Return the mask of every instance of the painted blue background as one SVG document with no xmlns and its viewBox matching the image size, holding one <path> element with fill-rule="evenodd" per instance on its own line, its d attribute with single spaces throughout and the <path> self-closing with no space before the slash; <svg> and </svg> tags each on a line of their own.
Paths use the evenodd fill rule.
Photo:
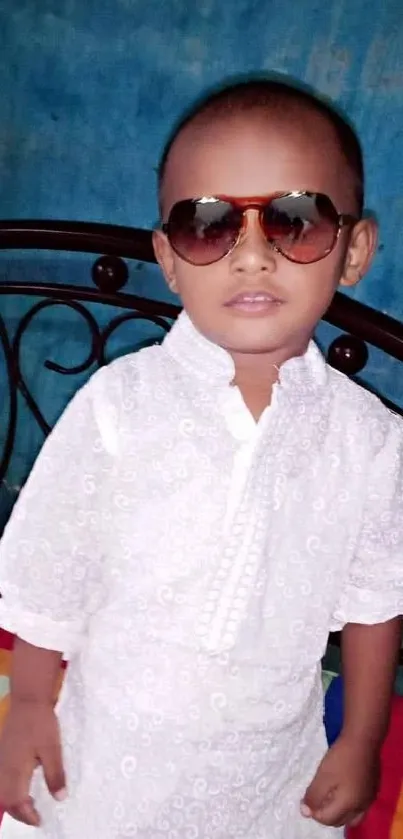
<svg viewBox="0 0 403 839">
<path fill-rule="evenodd" d="M 354 293 L 356 297 L 403 320 L 403 289 L 401 281 L 403 181 L 403 5 L 400 0 L 275 0 L 201 0 L 196 4 L 181 0 L 0 0 L 0 218 L 62 218 L 150 226 L 156 221 L 155 166 L 174 119 L 205 89 L 234 75 L 260 71 L 284 72 L 307 82 L 342 106 L 355 124 L 363 141 L 367 165 L 367 205 L 377 212 L 381 228 L 380 250 L 371 274 Z M 58 381 L 41 367 L 44 356 L 73 361 L 85 355 L 85 328 L 63 309 L 57 314 L 40 318 L 27 336 L 25 354 L 28 375 L 33 377 L 45 413 L 53 421 L 78 381 Z M 0 278 L 88 282 L 90 259 L 55 255 L 2 255 L 0 262 Z M 367 375 L 372 384 L 395 400 L 403 403 L 403 383 L 399 366 L 372 352 Z M 11 487 L 19 483 L 42 439 L 33 424 L 23 417 L 9 480 Z M 130 290 L 159 296 L 164 293 L 162 282 L 153 268 L 141 267 L 131 273 Z M 27 301 L 0 299 L 1 312 L 12 330 Z M 115 340 L 114 353 L 131 344 L 128 331 Z M 0 387 L 1 404 L 6 405 L 4 382 Z M 329 331 L 321 329 L 321 340 L 328 340 Z"/>
</svg>

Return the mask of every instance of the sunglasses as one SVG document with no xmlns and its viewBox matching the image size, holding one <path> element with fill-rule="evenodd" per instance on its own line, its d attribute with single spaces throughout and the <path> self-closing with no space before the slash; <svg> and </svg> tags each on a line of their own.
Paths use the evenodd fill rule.
<svg viewBox="0 0 403 839">
<path fill-rule="evenodd" d="M 162 230 L 167 236 L 170 244 L 179 257 L 193 265 L 204 266 L 215 263 L 232 252 L 239 242 L 247 226 L 246 210 L 258 210 L 260 225 L 264 236 L 273 249 L 292 262 L 302 264 L 314 263 L 326 257 L 334 248 L 344 225 L 353 226 L 359 219 L 351 215 L 338 213 L 329 197 L 319 193 L 294 191 L 287 193 L 279 193 L 266 197 L 240 198 L 221 196 L 181 200 L 172 207 L 167 222 L 162 225 Z"/>
</svg>

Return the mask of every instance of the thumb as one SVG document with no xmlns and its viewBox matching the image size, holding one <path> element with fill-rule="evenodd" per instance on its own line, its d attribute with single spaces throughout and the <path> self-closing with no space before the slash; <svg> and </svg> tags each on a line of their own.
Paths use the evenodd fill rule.
<svg viewBox="0 0 403 839">
<path fill-rule="evenodd" d="M 66 781 L 62 758 L 62 752 L 59 738 L 56 738 L 54 742 L 46 745 L 42 750 L 40 754 L 40 760 L 49 792 L 58 801 L 64 801 L 67 795 Z"/>
</svg>

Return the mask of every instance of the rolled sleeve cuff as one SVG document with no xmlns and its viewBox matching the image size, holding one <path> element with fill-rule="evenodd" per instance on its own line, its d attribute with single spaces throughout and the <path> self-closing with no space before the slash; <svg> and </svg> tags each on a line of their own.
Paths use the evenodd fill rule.
<svg viewBox="0 0 403 839">
<path fill-rule="evenodd" d="M 2 629 L 37 647 L 49 650 L 61 652 L 65 660 L 69 660 L 78 652 L 82 645 L 85 629 L 85 621 L 56 621 L 46 616 L 24 610 L 20 607 L 8 603 L 6 599 L 0 599 L 0 625 Z"/>
<path fill-rule="evenodd" d="M 372 625 L 384 623 L 403 614 L 403 591 L 398 590 L 382 591 L 376 592 L 370 589 L 360 588 L 350 585 L 346 589 L 341 598 L 337 608 L 333 613 L 330 632 L 340 632 L 346 624 L 351 623 L 366 625 Z"/>
</svg>

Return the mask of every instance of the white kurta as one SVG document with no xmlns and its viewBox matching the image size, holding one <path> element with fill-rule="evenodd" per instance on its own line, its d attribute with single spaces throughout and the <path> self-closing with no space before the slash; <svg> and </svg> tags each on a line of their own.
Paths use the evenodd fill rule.
<svg viewBox="0 0 403 839">
<path fill-rule="evenodd" d="M 163 344 L 125 357 L 96 373 L 70 404 L 45 445 L 7 527 L 0 549 L 0 624 L 35 645 L 63 651 L 71 660 L 58 709 L 70 797 L 62 805 L 49 799 L 39 770 L 33 789 L 44 823 L 37 835 L 52 839 L 329 839 L 343 833 L 300 818 L 298 805 L 325 751 L 320 663 L 330 629 L 337 630 L 347 622 L 381 622 L 403 611 L 403 534 L 402 423 L 373 397 L 330 368 L 312 343 L 304 357 L 285 363 L 270 406 L 256 425 L 232 381 L 235 369 L 227 353 L 203 339 L 183 314 Z"/>
</svg>

